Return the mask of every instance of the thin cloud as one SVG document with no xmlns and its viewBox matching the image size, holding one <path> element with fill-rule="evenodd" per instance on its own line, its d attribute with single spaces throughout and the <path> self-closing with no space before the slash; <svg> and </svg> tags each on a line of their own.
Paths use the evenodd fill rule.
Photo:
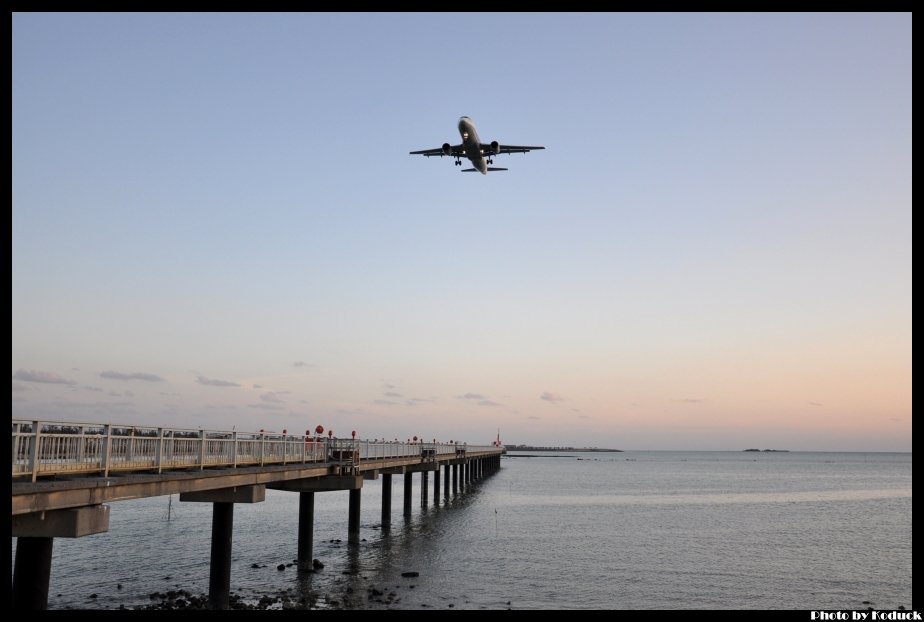
<svg viewBox="0 0 924 622">
<path fill-rule="evenodd" d="M 125 373 L 113 371 L 105 371 L 100 373 L 100 377 L 108 379 L 128 381 L 129 380 L 139 380 L 149 382 L 164 382 L 163 378 L 153 374 L 139 372 L 129 373 Z"/>
<path fill-rule="evenodd" d="M 528 416 L 527 418 L 530 420 L 541 420 L 541 417 L 537 416 Z"/>
<path fill-rule="evenodd" d="M 222 387 L 240 387 L 241 385 L 235 382 L 217 379 L 210 379 L 206 377 L 202 376 L 197 376 L 197 383 L 207 386 Z"/>
<path fill-rule="evenodd" d="M 817 402 L 811 401 L 807 403 L 812 406 L 819 407 L 823 406 L 823 404 Z"/>
<path fill-rule="evenodd" d="M 106 402 L 102 401 L 90 402 L 82 402 L 74 400 L 64 400 L 55 402 L 55 406 L 64 409 L 92 409 L 103 410 L 130 409 L 134 404 L 128 401 Z"/>
<path fill-rule="evenodd" d="M 479 406 L 483 406 L 494 407 L 502 406 L 502 404 L 492 401 L 493 400 L 483 399 L 485 400 L 480 400 L 478 403 Z"/>
<path fill-rule="evenodd" d="M 467 393 L 463 395 L 456 396 L 456 399 L 473 400 L 484 400 L 488 398 L 480 394 L 472 393 Z"/>
<path fill-rule="evenodd" d="M 284 410 L 283 406 L 275 404 L 263 403 L 257 404 L 248 404 L 248 408 L 257 409 L 272 411 L 277 411 Z"/>
<path fill-rule="evenodd" d="M 82 387 L 85 390 L 93 392 L 99 392 L 101 393 L 105 391 L 100 387 L 88 386 L 86 386 L 86 385 Z"/>
<path fill-rule="evenodd" d="M 549 391 L 543 393 L 540 397 L 540 399 L 553 403 L 565 400 L 561 395 L 555 392 L 547 392 Z"/>
<path fill-rule="evenodd" d="M 293 363 L 293 367 L 300 368 L 316 368 L 317 366 L 318 365 L 314 364 L 307 363 L 303 361 L 297 361 Z"/>
<path fill-rule="evenodd" d="M 20 369 L 11 377 L 14 379 L 29 382 L 52 384 L 76 385 L 77 381 L 66 379 L 52 372 L 46 372 L 35 370 L 28 370 Z"/>
<path fill-rule="evenodd" d="M 578 416 L 579 419 L 589 420 L 594 418 L 593 417 L 586 415 L 582 415 L 584 414 Z"/>
<path fill-rule="evenodd" d="M 262 389 L 262 385 L 258 384 L 253 384 L 252 387 L 254 389 Z"/>
<path fill-rule="evenodd" d="M 275 393 L 271 392 L 267 392 L 260 395 L 260 400 L 264 402 L 271 403 L 275 403 L 280 404 L 285 403 L 284 400 L 280 399 Z"/>
<path fill-rule="evenodd" d="M 397 405 L 398 403 L 393 401 L 378 399 L 373 401 L 373 403 L 377 405 Z"/>
<path fill-rule="evenodd" d="M 383 394 L 387 397 L 397 398 L 401 398 L 404 396 L 394 391 L 388 391 Z"/>
</svg>

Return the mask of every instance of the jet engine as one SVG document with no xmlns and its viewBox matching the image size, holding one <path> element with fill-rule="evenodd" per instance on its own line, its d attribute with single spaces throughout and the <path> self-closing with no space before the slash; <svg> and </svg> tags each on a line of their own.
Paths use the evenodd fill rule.
<svg viewBox="0 0 924 622">
<path fill-rule="evenodd" d="M 441 148 L 442 148 L 443 153 L 448 156 L 451 155 L 451 145 L 448 143 L 444 143 Z"/>
<path fill-rule="evenodd" d="M 491 149 L 492 153 L 497 154 L 501 152 L 499 151 L 500 147 L 498 141 L 492 141 L 490 144 Z"/>
</svg>

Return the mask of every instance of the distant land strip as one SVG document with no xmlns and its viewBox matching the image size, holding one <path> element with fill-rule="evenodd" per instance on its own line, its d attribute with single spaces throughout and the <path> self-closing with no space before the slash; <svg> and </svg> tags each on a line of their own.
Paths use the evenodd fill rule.
<svg viewBox="0 0 924 622">
<path fill-rule="evenodd" d="M 505 449 L 508 451 L 556 451 L 579 452 L 621 452 L 624 450 L 604 448 L 593 448 L 557 447 L 522 445 L 505 445 Z"/>
<path fill-rule="evenodd" d="M 764 449 L 762 450 L 754 448 L 749 448 L 741 451 L 750 452 L 789 452 L 789 450 L 781 449 Z"/>
</svg>

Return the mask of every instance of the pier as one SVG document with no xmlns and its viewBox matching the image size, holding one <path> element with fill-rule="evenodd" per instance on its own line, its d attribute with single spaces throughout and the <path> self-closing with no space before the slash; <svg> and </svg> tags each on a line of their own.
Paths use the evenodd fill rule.
<svg viewBox="0 0 924 622">
<path fill-rule="evenodd" d="M 460 443 L 378 441 L 265 432 L 214 431 L 135 426 L 13 420 L 12 425 L 12 536 L 17 538 L 12 594 L 14 610 L 46 609 L 54 537 L 84 537 L 109 531 L 109 503 L 177 493 L 182 502 L 212 503 L 213 510 L 208 604 L 214 609 L 228 609 L 229 602 L 234 503 L 263 503 L 267 488 L 299 493 L 297 560 L 299 571 L 311 571 L 313 559 L 314 497 L 316 492 L 349 490 L 347 525 L 348 542 L 359 542 L 362 482 L 382 478 L 382 528 L 390 526 L 392 475 L 404 475 L 404 515 L 411 514 L 413 501 L 413 474 L 420 473 L 421 504 L 426 505 L 429 493 L 429 474 L 433 471 L 433 500 L 439 502 L 441 470 L 445 497 L 450 496 L 450 468 L 452 472 L 452 496 L 500 468 L 501 446 Z"/>
</svg>

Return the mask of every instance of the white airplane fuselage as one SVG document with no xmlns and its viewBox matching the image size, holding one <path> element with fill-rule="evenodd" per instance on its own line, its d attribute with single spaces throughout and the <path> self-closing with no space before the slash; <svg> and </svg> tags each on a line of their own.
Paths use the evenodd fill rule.
<svg viewBox="0 0 924 622">
<path fill-rule="evenodd" d="M 468 116 L 462 116 L 459 121 L 458 127 L 462 140 L 463 148 L 465 157 L 469 159 L 474 167 L 483 174 L 487 173 L 488 163 L 483 154 L 481 148 L 481 142 L 476 130 L 474 123 Z"/>
</svg>

